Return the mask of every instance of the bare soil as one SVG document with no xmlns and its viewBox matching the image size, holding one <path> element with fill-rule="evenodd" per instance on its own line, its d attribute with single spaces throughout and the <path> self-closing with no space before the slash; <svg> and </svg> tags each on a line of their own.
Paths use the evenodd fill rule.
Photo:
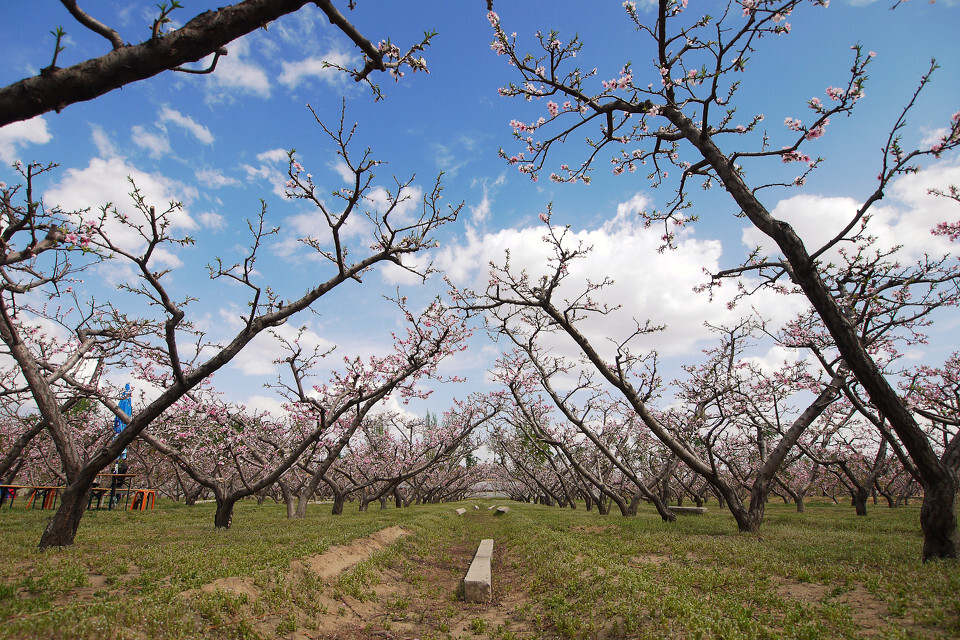
<svg viewBox="0 0 960 640">
<path fill-rule="evenodd" d="M 271 613 L 255 615 L 255 604 L 262 595 L 253 578 L 224 578 L 203 586 L 199 591 L 209 593 L 218 590 L 246 595 L 248 603 L 244 617 L 232 622 L 245 622 L 263 636 L 304 640 L 402 640 L 419 638 L 432 632 L 485 640 L 495 631 L 510 630 L 518 639 L 536 636 L 532 621 L 534 608 L 526 596 L 526 586 L 515 567 L 508 548 L 495 544 L 493 559 L 493 597 L 491 603 L 473 604 L 462 601 L 461 582 L 477 549 L 467 544 L 459 544 L 447 549 L 439 549 L 427 556 L 413 556 L 379 569 L 370 593 L 359 599 L 338 586 L 338 577 L 409 532 L 399 527 L 392 527 L 345 545 L 331 548 L 325 553 L 293 563 L 287 578 L 288 584 L 295 585 L 309 575 L 323 579 L 323 588 L 313 601 L 320 613 L 296 612 L 296 630 L 282 629 L 284 615 Z"/>
</svg>

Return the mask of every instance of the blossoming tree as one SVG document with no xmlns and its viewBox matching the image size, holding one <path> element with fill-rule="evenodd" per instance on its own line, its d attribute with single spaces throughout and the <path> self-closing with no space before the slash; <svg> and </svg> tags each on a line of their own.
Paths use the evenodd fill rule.
<svg viewBox="0 0 960 640">
<path fill-rule="evenodd" d="M 247 309 L 234 336 L 214 345 L 188 322 L 189 298 L 176 300 L 166 285 L 170 270 L 157 266 L 158 253 L 195 241 L 191 238 L 171 236 L 171 221 L 180 209 L 177 202 L 160 212 L 148 203 L 133 184 L 132 210 L 106 205 L 97 213 L 72 214 L 44 206 L 33 195 L 36 179 L 48 168 L 22 167 L 23 185 L 2 188 L 4 228 L 0 263 L 6 275 L 0 288 L 0 338 L 18 365 L 23 386 L 29 393 L 55 443 L 67 482 L 59 507 L 41 537 L 40 547 L 72 545 L 97 474 L 111 463 L 148 425 L 236 356 L 259 335 L 313 306 L 337 287 L 358 281 L 379 264 L 392 263 L 416 272 L 403 258 L 435 245 L 434 232 L 439 226 L 456 218 L 460 206 L 442 207 L 440 180 L 424 195 L 420 215 L 397 214 L 397 209 L 409 198 L 410 181 L 397 183 L 376 206 L 369 206 L 368 192 L 376 186 L 372 171 L 380 164 L 368 151 L 356 161 L 346 147 L 351 131 L 324 127 L 352 179 L 335 196 L 343 206 L 338 210 L 316 196 L 317 184 L 290 153 L 288 194 L 318 205 L 326 234 L 302 238 L 303 244 L 315 250 L 324 259 L 306 290 L 284 303 L 254 269 L 261 244 L 278 229 L 268 225 L 265 205 L 249 225 L 251 236 L 248 255 L 235 265 L 216 260 L 208 273 L 213 280 L 229 281 L 244 293 Z M 75 433 L 66 420 L 65 407 L 76 395 L 101 404 L 128 425 L 118 436 L 86 457 L 81 454 Z M 129 265 L 136 279 L 123 285 L 120 297 L 106 301 L 82 298 L 68 286 L 90 263 L 108 258 Z M 130 365 L 154 387 L 153 396 L 131 417 L 118 406 L 116 390 L 97 372 Z M 41 320 L 69 329 L 72 348 L 66 352 L 51 353 L 29 337 Z M 362 240 L 346 235 L 345 224 L 364 215 L 369 235 Z M 137 317 L 122 310 L 125 304 L 134 309 L 141 300 L 146 302 L 144 316 Z M 44 302 L 64 293 L 72 304 L 48 305 Z M 424 346 L 424 353 L 409 355 L 428 360 L 439 355 Z"/>
<path fill-rule="evenodd" d="M 512 122 L 519 152 L 502 154 L 506 161 L 535 179 L 545 170 L 558 182 L 587 181 L 596 159 L 607 153 L 615 173 L 630 173 L 645 165 L 652 168 L 648 177 L 656 185 L 667 183 L 674 168 L 675 196 L 660 210 L 643 213 L 648 223 L 664 225 L 664 246 L 671 246 L 677 228 L 693 221 L 687 187 L 696 182 L 721 185 L 735 201 L 740 214 L 777 246 L 778 256 L 749 255 L 739 268 L 715 274 L 716 279 L 754 277 L 777 290 L 801 292 L 812 306 L 850 372 L 911 460 L 924 491 L 921 521 L 924 536 L 923 559 L 957 556 L 960 551 L 956 506 L 960 478 L 937 453 L 909 405 L 900 397 L 860 335 L 860 327 L 828 283 L 830 265 L 824 256 L 856 234 L 895 177 L 916 171 L 918 162 L 960 147 L 960 113 L 954 114 L 940 139 L 929 148 L 905 149 L 900 134 L 906 115 L 931 76 L 927 73 L 886 136 L 879 161 L 878 184 L 835 236 L 819 246 L 809 246 L 790 224 L 772 214 L 767 197 L 772 188 L 801 186 L 819 161 L 804 151 L 824 134 L 830 121 L 851 113 L 863 96 L 871 54 L 854 44 L 845 82 L 826 88 L 826 100 L 816 96 L 806 104 L 810 118 L 789 118 L 784 123 L 790 136 L 781 148 L 771 144 L 769 135 L 749 136 L 761 127 L 762 115 L 740 115 L 737 103 L 738 74 L 749 71 L 750 57 L 766 39 L 789 35 L 788 15 L 807 4 L 826 5 L 826 0 L 731 0 L 717 16 L 688 16 L 685 0 L 658 0 L 651 22 L 643 19 L 634 2 L 624 2 L 625 18 L 632 21 L 640 38 L 649 38 L 655 56 L 647 73 L 626 62 L 617 77 L 602 81 L 576 67 L 575 57 L 584 45 L 577 37 L 563 42 L 557 32 L 539 33 L 537 53 L 523 54 L 493 11 L 488 15 L 494 30 L 493 48 L 514 67 L 519 80 L 500 89 L 503 96 L 546 101 L 544 116 L 534 122 Z M 765 161 L 801 167 L 798 176 L 773 183 L 751 184 L 743 167 Z M 587 154 L 574 163 L 561 163 L 553 172 L 545 169 L 573 133 L 585 133 Z M 616 377 L 598 360 L 602 375 Z"/>
</svg>

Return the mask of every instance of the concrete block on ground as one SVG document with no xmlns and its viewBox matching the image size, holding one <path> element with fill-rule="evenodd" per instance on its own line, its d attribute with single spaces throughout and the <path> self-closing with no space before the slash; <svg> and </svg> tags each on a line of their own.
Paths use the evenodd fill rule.
<svg viewBox="0 0 960 640">
<path fill-rule="evenodd" d="M 510 512 L 510 507 L 504 506 L 500 506 L 502 507 L 497 507 L 495 512 L 494 515 L 496 516 L 500 516 L 506 514 Z"/>
<path fill-rule="evenodd" d="M 496 506 L 494 505 L 492 506 L 490 506 L 486 509 L 488 510 L 492 510 L 496 508 Z"/>
<path fill-rule="evenodd" d="M 464 598 L 466 602 L 476 603 L 489 602 L 492 598 L 492 582 L 491 561 L 494 539 L 484 539 L 480 543 L 476 554 L 463 581 Z"/>
<path fill-rule="evenodd" d="M 667 507 L 676 514 L 679 515 L 703 515 L 707 511 L 707 507 L 692 507 L 672 506 Z"/>
<path fill-rule="evenodd" d="M 466 509 L 462 508 L 459 508 L 455 510 L 455 513 L 462 516 L 463 515 L 466 513 Z"/>
</svg>

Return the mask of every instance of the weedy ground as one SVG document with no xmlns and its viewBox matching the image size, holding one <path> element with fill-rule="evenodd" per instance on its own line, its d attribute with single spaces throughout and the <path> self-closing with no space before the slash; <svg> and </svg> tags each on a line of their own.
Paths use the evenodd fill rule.
<svg viewBox="0 0 960 640">
<path fill-rule="evenodd" d="M 238 504 L 232 530 L 213 529 L 213 504 L 186 506 L 160 500 L 154 512 L 89 512 L 73 547 L 41 553 L 35 548 L 49 512 L 16 508 L 0 510 L 0 638 L 103 639 L 276 638 L 420 639 L 621 638 L 960 638 L 960 561 L 920 563 L 919 506 L 890 509 L 878 506 L 860 518 L 847 506 L 814 502 L 800 515 L 789 505 L 770 504 L 760 535 L 739 534 L 730 515 L 712 505 L 708 513 L 664 524 L 650 508 L 634 518 L 511 503 L 511 513 L 496 518 L 485 501 L 330 515 L 326 505 L 313 505 L 303 520 L 287 520 L 281 505 Z M 457 589 L 481 538 L 494 538 L 494 600 L 488 604 L 463 603 Z M 320 569 L 364 549 L 340 574 L 324 575 Z M 377 532 L 389 529 L 406 534 L 385 545 L 373 545 Z M 461 505 L 469 510 L 463 517 L 452 511 Z"/>
</svg>

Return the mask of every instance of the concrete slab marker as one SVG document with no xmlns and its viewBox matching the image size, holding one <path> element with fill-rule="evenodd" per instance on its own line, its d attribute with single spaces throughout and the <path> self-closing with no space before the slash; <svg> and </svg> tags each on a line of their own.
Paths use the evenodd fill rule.
<svg viewBox="0 0 960 640">
<path fill-rule="evenodd" d="M 492 584 L 491 561 L 494 539 L 482 539 L 474 558 L 463 581 L 464 598 L 466 602 L 475 603 L 489 602 L 492 598 Z"/>
<path fill-rule="evenodd" d="M 692 507 L 670 506 L 669 509 L 678 515 L 703 515 L 707 511 L 707 507 Z"/>
</svg>

